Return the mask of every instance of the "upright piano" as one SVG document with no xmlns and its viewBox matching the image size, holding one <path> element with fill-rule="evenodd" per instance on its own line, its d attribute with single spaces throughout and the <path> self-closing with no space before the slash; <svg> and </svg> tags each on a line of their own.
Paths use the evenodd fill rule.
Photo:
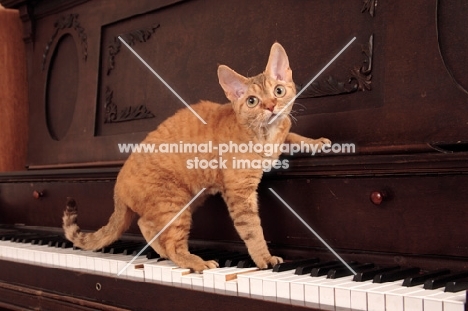
<svg viewBox="0 0 468 311">
<path fill-rule="evenodd" d="M 29 130 L 27 161 L 21 171 L 0 173 L 0 307 L 15 310 L 203 310 L 302 310 L 465 310 L 468 263 L 468 74 L 468 29 L 465 22 L 468 6 L 464 1 L 390 0 L 291 1 L 275 0 L 155 0 L 126 1 L 122 0 L 0 0 L 4 7 L 20 10 L 27 64 L 29 119 L 21 123 Z M 100 252 L 75 251 L 62 237 L 61 220 L 67 196 L 75 199 L 79 206 L 79 225 L 85 230 L 96 230 L 106 223 L 113 210 L 113 188 L 119 169 L 129 154 L 119 151 L 119 144 L 136 143 L 184 105 L 120 42 L 119 35 L 189 104 L 205 99 L 222 103 L 227 101 L 217 81 L 217 66 L 224 63 L 244 75 L 255 75 L 263 71 L 271 44 L 279 41 L 288 53 L 294 79 L 300 90 L 355 36 L 356 40 L 295 100 L 293 132 L 310 137 L 327 137 L 337 144 L 333 153 L 289 156 L 290 167 L 265 173 L 258 191 L 262 224 L 271 252 L 290 263 L 313 258 L 327 264 L 337 258 L 268 189 L 272 189 L 341 256 L 368 280 L 355 285 L 351 276 L 314 279 L 309 274 L 296 275 L 297 265 L 278 276 L 270 270 L 252 272 L 253 268 L 229 268 L 240 274 L 209 274 L 196 275 L 153 258 L 154 253 L 139 257 L 124 275 L 111 272 L 113 262 L 129 262 L 138 247 L 119 249 L 118 244 Z M 222 200 L 216 195 L 194 214 L 190 246 L 203 254 L 245 254 L 245 248 L 236 233 Z M 144 245 L 135 222 L 119 243 L 126 245 Z M 371 275 L 379 268 L 393 268 L 392 273 Z M 344 269 L 336 268 L 323 273 L 331 277 Z"/>
</svg>

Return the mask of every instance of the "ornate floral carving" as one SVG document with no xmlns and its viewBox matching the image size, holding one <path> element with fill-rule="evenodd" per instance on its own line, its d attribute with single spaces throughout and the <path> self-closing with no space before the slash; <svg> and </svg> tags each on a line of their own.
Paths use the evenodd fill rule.
<svg viewBox="0 0 468 311">
<path fill-rule="evenodd" d="M 87 42 L 87 36 L 84 28 L 80 24 L 78 20 L 78 14 L 71 14 L 60 17 L 54 24 L 54 32 L 48 42 L 46 46 L 43 54 L 42 65 L 42 69 L 44 71 L 47 60 L 48 54 L 53 43 L 57 36 L 62 30 L 69 29 L 74 29 L 78 36 L 80 40 L 82 49 L 83 60 L 87 60 L 88 53 L 87 50 L 88 47 Z"/>
<path fill-rule="evenodd" d="M 161 25 L 157 24 L 149 27 L 137 30 L 132 31 L 128 33 L 120 35 L 121 38 L 131 46 L 135 45 L 136 41 L 141 43 L 145 42 L 150 39 L 152 35 Z M 121 43 L 117 36 L 115 36 L 107 48 L 108 52 L 108 57 L 107 76 L 111 73 L 115 66 L 115 59 L 116 55 L 120 52 Z"/>
<path fill-rule="evenodd" d="M 105 102 L 105 116 L 104 123 L 114 123 L 123 122 L 141 119 L 152 118 L 156 116 L 144 105 L 133 106 L 129 106 L 125 107 L 119 111 L 117 105 L 113 101 L 113 91 L 108 87 L 106 87 Z"/>
<path fill-rule="evenodd" d="M 337 95 L 355 92 L 356 90 L 356 85 L 338 81 L 337 79 L 330 75 L 329 77 L 320 81 L 316 81 L 312 83 L 309 87 L 299 98 L 312 98 L 328 96 Z M 303 88 L 299 85 L 299 89 Z"/>
<path fill-rule="evenodd" d="M 365 12 L 369 12 L 369 13 L 373 18 L 375 14 L 375 9 L 377 5 L 377 0 L 363 0 L 363 6 L 361 10 L 361 13 Z"/>
<path fill-rule="evenodd" d="M 307 90 L 302 93 L 299 99 L 320 97 L 337 95 L 353 93 L 357 91 L 369 91 L 371 90 L 373 45 L 373 35 L 371 35 L 367 44 L 361 44 L 361 48 L 366 57 L 361 66 L 356 66 L 350 70 L 350 77 L 347 82 L 341 82 L 332 76 L 312 83 Z"/>
<path fill-rule="evenodd" d="M 373 48 L 373 35 L 371 35 L 367 44 L 361 45 L 363 54 L 364 53 L 367 58 L 363 61 L 363 65 L 359 67 L 357 66 L 352 69 L 351 72 L 352 78 L 351 76 L 350 81 L 355 81 L 357 85 L 357 90 L 362 91 L 370 91 L 371 89 L 372 70 Z"/>
</svg>

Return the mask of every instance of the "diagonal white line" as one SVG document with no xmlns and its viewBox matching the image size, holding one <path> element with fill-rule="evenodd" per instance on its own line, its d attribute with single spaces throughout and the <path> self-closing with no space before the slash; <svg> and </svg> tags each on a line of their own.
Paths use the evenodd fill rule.
<svg viewBox="0 0 468 311">
<path fill-rule="evenodd" d="M 140 60 L 160 81 L 191 111 L 194 115 L 198 117 L 202 123 L 207 124 L 203 118 L 197 113 L 196 113 L 190 105 L 172 88 L 158 73 L 149 66 L 147 62 L 136 53 L 127 43 L 119 35 L 119 40 Z"/>
<path fill-rule="evenodd" d="M 356 276 L 356 272 L 334 251 L 325 240 L 322 239 L 319 234 L 310 227 L 295 211 L 271 188 L 267 188 L 291 211 L 302 223 L 303 223 L 306 228 L 310 231 L 328 248 L 345 266 Z"/>
<path fill-rule="evenodd" d="M 142 248 L 139 253 L 135 255 L 129 263 L 123 268 L 119 271 L 117 275 L 119 276 L 137 259 L 154 241 L 172 224 L 197 198 L 198 197 L 204 192 L 206 188 L 202 188 L 183 209 L 178 212 L 161 230 L 161 231 L 156 234 L 147 244 L 146 246 Z"/>
<path fill-rule="evenodd" d="M 276 120 L 295 100 L 319 77 L 339 56 L 347 49 L 356 38 L 357 37 L 353 37 L 347 44 L 347 45 L 340 50 L 314 77 L 298 92 L 294 98 L 289 101 L 287 105 L 280 110 L 268 123 L 269 124 L 270 124 Z"/>
</svg>

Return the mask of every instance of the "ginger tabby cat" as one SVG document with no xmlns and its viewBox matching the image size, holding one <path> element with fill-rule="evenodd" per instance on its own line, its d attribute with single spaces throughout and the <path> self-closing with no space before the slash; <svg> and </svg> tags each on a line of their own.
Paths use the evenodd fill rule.
<svg viewBox="0 0 468 311">
<path fill-rule="evenodd" d="M 257 197 L 257 188 L 263 173 L 262 168 L 235 168 L 231 165 L 214 169 L 188 168 L 187 162 L 195 158 L 208 160 L 219 159 L 219 154 L 216 150 L 210 153 L 132 153 L 121 169 L 116 181 L 114 193 L 115 209 L 107 224 L 94 233 L 82 233 L 76 223 L 77 209 L 74 200 L 69 200 L 63 219 L 63 227 L 66 237 L 78 247 L 88 250 L 96 250 L 108 245 L 119 238 L 122 233 L 128 229 L 135 213 L 139 216 L 138 224 L 146 241 L 150 241 L 202 188 L 206 188 L 202 195 L 150 245 L 161 257 L 168 258 L 179 266 L 198 272 L 219 266 L 215 261 L 206 261 L 188 251 L 188 241 L 193 209 L 203 203 L 203 198 L 219 192 L 225 201 L 237 232 L 246 244 L 249 254 L 257 266 L 262 269 L 282 262 L 281 258 L 271 255 L 265 241 L 258 212 Z M 289 132 L 291 125 L 290 114 L 292 105 L 287 106 L 296 93 L 288 58 L 282 46 L 276 42 L 271 49 L 265 72 L 254 77 L 246 78 L 224 65 L 218 67 L 219 82 L 231 103 L 224 105 L 203 101 L 191 107 L 208 123 L 203 125 L 189 109 L 182 109 L 162 123 L 156 130 L 148 134 L 142 143 L 159 145 L 169 143 L 189 142 L 193 144 L 202 144 L 211 141 L 214 146 L 231 142 L 238 145 L 247 143 L 260 144 L 305 143 L 321 145 L 331 143 L 328 139 L 322 138 L 314 140 Z M 280 151 L 268 156 L 256 152 L 242 153 L 231 150 L 223 155 L 223 159 L 272 160 L 278 159 Z M 286 105 L 287 109 L 277 115 Z M 267 124 L 276 116 L 274 122 Z"/>
</svg>

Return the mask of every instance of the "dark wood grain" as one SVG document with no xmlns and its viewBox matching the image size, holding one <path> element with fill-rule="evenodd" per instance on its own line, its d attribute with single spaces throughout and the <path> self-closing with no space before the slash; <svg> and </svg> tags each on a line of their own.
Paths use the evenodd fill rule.
<svg viewBox="0 0 468 311">
<path fill-rule="evenodd" d="M 22 24 L 19 19 L 19 15 L 18 11 L 9 9 L 0 9 L 0 40 L 3 46 L 0 50 L 0 66 L 2 73 L 0 76 L 0 110 L 1 126 L 0 133 L 0 172 L 24 170 L 26 164 L 28 133 L 28 108 L 27 77 L 27 68 L 25 60 L 25 48 L 22 41 Z"/>
<path fill-rule="evenodd" d="M 303 86 L 355 35 L 356 40 L 297 101 L 293 131 L 311 137 L 329 137 L 333 142 L 356 144 L 354 154 L 323 154 L 286 157 L 291 167 L 265 174 L 259 189 L 260 210 L 265 236 L 273 253 L 289 259 L 312 257 L 328 260 L 333 257 L 314 235 L 307 231 L 269 190 L 273 189 L 346 259 L 383 265 L 417 266 L 425 269 L 468 270 L 468 249 L 466 245 L 468 205 L 468 106 L 467 79 L 463 74 L 466 61 L 466 5 L 460 1 L 445 3 L 438 1 L 349 1 L 293 1 L 267 0 L 188 1 L 168 0 L 117 1 L 55 0 L 45 1 L 1 0 L 6 7 L 18 9 L 23 26 L 22 37 L 26 46 L 30 116 L 28 125 L 14 121 L 15 126 L 22 125 L 13 140 L 29 127 L 28 159 L 24 162 L 30 170 L 0 174 L 0 222 L 6 225 L 21 224 L 59 231 L 66 197 L 73 197 L 79 206 L 79 225 L 84 229 L 95 230 L 105 224 L 113 210 L 112 193 L 118 171 L 128 155 L 118 152 L 118 143 L 137 143 L 183 105 L 117 40 L 120 35 L 190 104 L 205 99 L 224 103 L 225 99 L 216 77 L 217 64 L 226 64 L 242 74 L 251 76 L 263 71 L 270 45 L 277 40 L 286 48 L 297 86 Z M 219 309 L 221 304 L 231 310 L 242 308 L 281 309 L 284 305 L 193 292 L 156 285 L 57 269 L 39 268 L 39 276 L 53 275 L 33 281 L 28 276 L 32 267 L 18 263 L 1 262 L 0 281 L 28 288 L 25 295 L 21 289 L 1 287 L 2 303 L 20 306 L 14 301 L 24 297 L 24 302 L 36 306 L 67 307 L 61 299 L 39 297 L 29 290 L 36 289 L 115 307 L 151 309 L 156 299 L 162 309 L 181 309 L 203 303 L 206 308 Z M 191 242 L 194 246 L 245 251 L 220 196 L 215 196 L 194 214 Z M 142 238 L 134 222 L 129 231 L 132 238 Z M 103 282 L 105 290 L 96 294 L 95 282 Z M 372 201 L 372 193 L 381 195 L 381 199 Z M 177 295 L 184 295 L 184 301 L 178 304 Z M 149 291 L 155 300 L 145 300 Z M 124 297 L 137 298 L 139 305 Z M 74 281 L 65 284 L 67 276 Z"/>
</svg>

